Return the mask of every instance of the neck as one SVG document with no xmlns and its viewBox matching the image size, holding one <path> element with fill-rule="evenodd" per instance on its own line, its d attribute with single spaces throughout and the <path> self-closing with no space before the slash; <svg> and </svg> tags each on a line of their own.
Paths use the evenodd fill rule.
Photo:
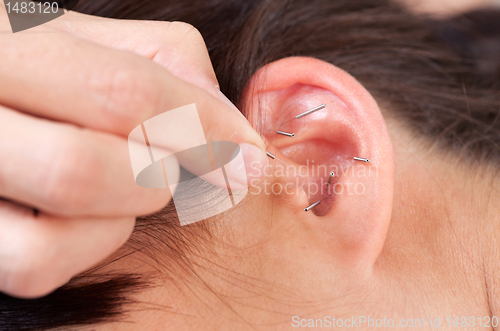
<svg viewBox="0 0 500 331">
<path fill-rule="evenodd" d="M 494 315 L 497 308 L 490 301 L 494 291 L 495 270 L 500 270 L 500 265 L 496 260 L 497 253 L 491 248 L 498 247 L 499 241 L 494 234 L 500 231 L 500 192 L 498 183 L 487 169 L 474 169 L 459 162 L 456 157 L 419 145 L 407 135 L 398 132 L 397 139 L 393 138 L 397 167 L 392 220 L 384 248 L 376 266 L 378 278 L 392 281 L 392 292 L 399 303 L 399 311 L 402 318 L 412 317 L 417 311 L 419 316 L 427 317 L 441 315 L 443 320 L 447 316 L 470 315 L 485 316 Z M 395 135 L 396 130 L 389 130 Z"/>
<path fill-rule="evenodd" d="M 419 146 L 408 136 L 390 129 L 393 138 L 397 169 L 392 217 L 384 248 L 375 265 L 373 275 L 367 283 L 355 285 L 345 295 L 347 280 L 337 277 L 335 269 L 330 269 L 320 256 L 313 256 L 320 266 L 315 271 L 305 272 L 289 255 L 297 251 L 272 246 L 272 240 L 249 244 L 243 249 L 229 250 L 225 247 L 216 247 L 217 253 L 200 259 L 193 257 L 195 264 L 194 270 L 199 279 L 188 275 L 175 283 L 163 280 L 157 287 L 138 293 L 137 300 L 157 305 L 166 309 L 152 309 L 132 315 L 135 329 L 185 329 L 187 324 L 192 329 L 238 330 L 242 329 L 289 330 L 295 315 L 303 319 L 321 319 L 326 316 L 344 319 L 366 317 L 373 319 L 392 319 L 397 322 L 403 319 L 426 320 L 425 329 L 431 329 L 430 320 L 440 318 L 441 327 L 448 329 L 447 317 L 466 316 L 492 316 L 498 311 L 493 299 L 496 293 L 495 270 L 500 270 L 497 254 L 491 247 L 500 247 L 495 235 L 500 229 L 500 190 L 493 185 L 492 176 L 457 164 L 453 159 Z M 282 259 L 270 259 L 271 251 L 283 252 Z M 109 326 L 110 330 L 123 330 L 123 324 Z"/>
</svg>

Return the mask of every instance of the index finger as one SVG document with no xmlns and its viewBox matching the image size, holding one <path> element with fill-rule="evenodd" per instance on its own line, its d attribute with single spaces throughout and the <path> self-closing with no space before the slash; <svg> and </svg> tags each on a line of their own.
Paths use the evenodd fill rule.
<svg viewBox="0 0 500 331">
<path fill-rule="evenodd" d="M 264 143 L 258 134 L 240 114 L 224 103 L 203 90 L 179 78 L 146 59 L 128 52 L 114 50 L 66 35 L 56 34 L 19 34 L 17 35 L 4 35 L 0 40 L 0 58 L 4 62 L 0 69 L 0 102 L 7 106 L 35 115 L 120 135 L 126 137 L 132 130 L 145 121 L 159 114 L 190 104 L 196 104 L 201 125 L 207 141 L 230 141 L 239 144 L 248 143 L 242 150 L 247 172 L 247 179 L 260 178 L 264 175 L 262 168 L 267 164 Z M 181 140 L 171 140 L 161 147 L 176 151 Z M 38 50 L 47 50 L 41 55 Z M 249 167 L 255 161 L 256 167 Z"/>
<path fill-rule="evenodd" d="M 197 29 L 191 25 L 183 22 L 176 22 L 142 21 L 111 19 L 88 15 L 70 11 L 65 15 L 42 26 L 35 28 L 39 30 L 49 28 L 91 41 L 109 47 L 133 52 L 152 60 L 178 77 L 206 90 L 210 93 L 217 96 L 214 88 L 218 83 L 203 37 Z"/>
<path fill-rule="evenodd" d="M 128 52 L 115 50 L 62 34 L 16 34 L 1 36 L 0 41 L 0 57 L 3 63 L 0 69 L 0 103 L 6 106 L 39 116 L 127 136 L 134 127 L 146 120 L 160 113 L 189 104 L 196 103 L 200 112 L 202 122 L 207 131 L 207 138 L 214 140 L 230 140 L 238 143 L 248 142 L 263 148 L 263 143 L 259 135 L 227 105 L 217 100 L 201 89 L 180 79 L 152 62 Z M 219 119 L 225 120 L 223 126 Z"/>
</svg>

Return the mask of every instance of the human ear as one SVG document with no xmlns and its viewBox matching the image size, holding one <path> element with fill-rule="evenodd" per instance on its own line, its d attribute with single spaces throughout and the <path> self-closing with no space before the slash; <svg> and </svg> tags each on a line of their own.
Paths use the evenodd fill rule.
<svg viewBox="0 0 500 331">
<path fill-rule="evenodd" d="M 294 232 L 298 236 L 303 236 L 299 242 L 312 242 L 327 254 L 349 267 L 372 266 L 382 249 L 389 226 L 392 208 L 394 173 L 394 159 L 391 141 L 379 107 L 368 91 L 348 73 L 324 61 L 302 57 L 290 57 L 269 64 L 258 71 L 245 90 L 244 100 L 250 122 L 259 129 L 266 140 L 268 151 L 290 166 L 279 173 L 275 167 L 272 181 L 286 186 L 292 184 L 294 188 L 292 195 L 283 190 L 274 197 L 275 211 L 289 217 L 301 231 Z M 326 108 L 298 119 L 294 116 L 325 103 Z M 320 200 L 321 204 L 306 213 L 304 208 Z M 354 157 L 368 158 L 370 163 L 354 161 Z M 277 130 L 294 134 L 294 138 L 278 134 Z M 269 160 L 274 167 L 284 165 L 276 160 Z M 336 174 L 328 186 L 329 174 L 332 170 Z"/>
</svg>

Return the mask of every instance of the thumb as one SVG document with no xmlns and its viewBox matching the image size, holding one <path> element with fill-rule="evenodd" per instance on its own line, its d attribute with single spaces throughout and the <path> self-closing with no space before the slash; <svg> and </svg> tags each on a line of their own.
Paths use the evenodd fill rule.
<svg viewBox="0 0 500 331">
<path fill-rule="evenodd" d="M 160 90 L 154 95 L 161 95 L 161 100 L 157 108 L 157 115 L 147 119 L 134 129 L 128 139 L 136 141 L 143 139 L 149 143 L 151 160 L 159 160 L 174 154 L 180 164 L 191 173 L 213 184 L 222 187 L 230 186 L 232 190 L 241 190 L 246 188 L 257 179 L 261 179 L 264 175 L 268 162 L 263 140 L 237 108 L 219 91 L 214 86 L 213 90 L 220 96 L 216 98 L 205 91 L 170 74 L 160 76 L 160 84 L 151 84 Z M 166 173 L 168 179 L 170 173 L 174 174 L 176 167 L 176 162 L 169 162 L 165 158 L 163 167 L 167 166 Z M 161 113 L 159 109 L 172 109 Z M 180 181 L 187 180 L 181 174 Z M 168 164 L 172 164 L 173 168 L 168 170 Z M 148 157 L 144 151 L 143 156 Z M 137 174 L 139 170 L 133 170 Z M 218 173 L 219 169 L 223 174 Z"/>
</svg>

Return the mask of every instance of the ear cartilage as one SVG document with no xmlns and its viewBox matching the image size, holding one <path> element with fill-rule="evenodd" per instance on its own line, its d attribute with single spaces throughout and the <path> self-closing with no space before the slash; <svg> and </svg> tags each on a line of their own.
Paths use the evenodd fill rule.
<svg viewBox="0 0 500 331">
<path fill-rule="evenodd" d="M 369 163 L 370 161 L 369 159 L 365 158 L 354 157 L 354 160 L 358 161 L 363 162 Z"/>
<path fill-rule="evenodd" d="M 320 200 L 311 205 L 305 208 L 304 211 L 307 211 L 305 212 L 309 211 L 309 210 L 314 208 L 320 204 L 322 200 Z"/>
<path fill-rule="evenodd" d="M 329 186 L 331 185 L 331 182 L 334 175 L 334 172 L 331 172 L 329 176 L 329 177 L 328 181 L 326 185 Z"/>
<path fill-rule="evenodd" d="M 295 134 L 293 133 L 289 133 L 281 131 L 277 131 L 277 134 L 284 135 L 284 136 L 293 137 L 291 138 L 295 137 Z"/>
<path fill-rule="evenodd" d="M 282 163 L 299 174 L 301 175 L 303 174 L 298 171 L 293 167 L 289 165 L 277 158 L 276 157 L 276 156 L 269 152 L 266 152 L 267 156 L 274 160 L 276 160 Z"/>
<path fill-rule="evenodd" d="M 326 104 L 324 104 L 317 107 L 307 111 L 303 113 L 296 116 L 294 117 L 297 119 L 301 118 L 302 117 L 306 116 L 322 109 L 326 108 Z"/>
</svg>

